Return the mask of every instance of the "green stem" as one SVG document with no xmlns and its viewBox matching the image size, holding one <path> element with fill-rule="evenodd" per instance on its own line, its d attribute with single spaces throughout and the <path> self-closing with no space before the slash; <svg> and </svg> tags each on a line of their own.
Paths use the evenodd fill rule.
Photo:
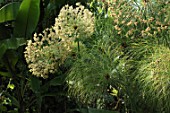
<svg viewBox="0 0 170 113">
<path fill-rule="evenodd" d="M 78 48 L 78 52 L 77 55 L 79 59 L 80 57 L 80 43 L 78 39 L 77 44 Z"/>
<path fill-rule="evenodd" d="M 77 41 L 78 47 L 78 54 L 80 51 L 80 45 L 79 40 Z"/>
</svg>

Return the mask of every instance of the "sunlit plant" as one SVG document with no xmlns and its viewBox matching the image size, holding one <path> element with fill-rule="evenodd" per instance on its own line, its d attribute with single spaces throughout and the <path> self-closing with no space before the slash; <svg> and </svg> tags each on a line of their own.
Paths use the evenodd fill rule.
<svg viewBox="0 0 170 113">
<path fill-rule="evenodd" d="M 143 86 L 143 97 L 145 100 L 145 102 L 150 104 L 150 111 L 152 111 L 152 109 L 155 109 L 155 112 L 159 113 L 160 112 L 170 112 L 169 105 L 170 105 L 169 101 L 167 101 L 170 97 L 169 87 L 170 81 L 170 63 L 169 65 L 170 59 L 170 52 L 169 48 L 162 46 L 153 46 L 152 48 L 152 52 L 148 55 L 146 56 L 145 60 L 140 61 L 139 72 L 139 73 L 136 77 L 140 84 L 141 85 Z"/>
</svg>

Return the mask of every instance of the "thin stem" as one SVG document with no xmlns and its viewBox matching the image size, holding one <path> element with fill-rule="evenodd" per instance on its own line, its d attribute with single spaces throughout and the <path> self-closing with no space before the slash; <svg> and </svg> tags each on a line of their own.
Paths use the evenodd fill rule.
<svg viewBox="0 0 170 113">
<path fill-rule="evenodd" d="M 78 47 L 78 54 L 80 51 L 80 44 L 78 39 L 77 43 Z"/>
</svg>

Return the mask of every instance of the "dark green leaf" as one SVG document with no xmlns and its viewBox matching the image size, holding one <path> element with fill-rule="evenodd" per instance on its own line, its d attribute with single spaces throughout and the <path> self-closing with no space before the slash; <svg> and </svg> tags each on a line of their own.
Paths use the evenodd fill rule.
<svg viewBox="0 0 170 113">
<path fill-rule="evenodd" d="M 0 76 L 8 77 L 12 77 L 11 74 L 12 73 L 0 71 Z"/>
<path fill-rule="evenodd" d="M 6 51 L 6 50 L 11 49 L 16 49 L 20 46 L 24 45 L 26 41 L 25 40 L 24 38 L 9 38 L 11 39 L 7 39 L 0 41 L 0 51 L 1 49 L 0 56 L 0 60 L 4 54 Z"/>
<path fill-rule="evenodd" d="M 6 54 L 8 58 L 10 64 L 13 70 L 15 70 L 15 66 L 18 61 L 18 54 L 13 50 L 9 50 Z"/>
<path fill-rule="evenodd" d="M 65 80 L 65 76 L 64 75 L 62 76 L 58 76 L 54 78 L 48 82 L 41 86 L 41 91 L 40 89 L 41 93 L 46 93 L 47 92 L 49 87 L 52 86 L 58 86 L 63 84 Z"/>
<path fill-rule="evenodd" d="M 36 77 L 32 76 L 30 80 L 32 80 L 30 82 L 31 88 L 34 93 L 39 93 L 40 89 L 40 84 L 41 86 L 40 80 Z"/>
<path fill-rule="evenodd" d="M 0 56 L 0 60 L 6 51 L 7 49 L 7 48 L 5 44 L 3 43 L 1 44 L 0 45 L 0 51 L 1 49 Z"/>
<path fill-rule="evenodd" d="M 48 90 L 50 86 L 50 82 L 45 83 L 44 85 L 42 85 L 40 89 L 41 93 L 46 93 Z"/>
<path fill-rule="evenodd" d="M 19 2 L 13 2 L 9 3 L 4 6 L 0 9 L 0 23 L 8 21 L 15 20 L 16 18 L 16 16 L 18 12 L 20 4 Z"/>
<path fill-rule="evenodd" d="M 38 23 L 39 18 L 40 14 L 40 0 L 23 0 L 23 1 L 20 6 L 20 8 L 18 12 L 18 16 L 17 14 L 14 30 L 14 36 L 17 37 L 23 37 L 27 38 L 31 36 L 31 35 L 35 29 Z"/>
<path fill-rule="evenodd" d="M 63 84 L 65 80 L 65 76 L 64 75 L 62 76 L 58 76 L 53 79 L 50 81 L 50 85 L 53 86 L 62 85 Z"/>
</svg>

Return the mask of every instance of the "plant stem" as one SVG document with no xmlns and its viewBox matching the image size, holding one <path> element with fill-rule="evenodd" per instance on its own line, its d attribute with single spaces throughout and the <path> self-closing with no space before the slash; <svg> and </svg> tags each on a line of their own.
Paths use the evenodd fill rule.
<svg viewBox="0 0 170 113">
<path fill-rule="evenodd" d="M 79 59 L 80 57 L 80 43 L 78 39 L 77 44 L 78 49 L 77 56 Z"/>
<path fill-rule="evenodd" d="M 80 51 L 80 47 L 79 40 L 77 41 L 78 47 L 78 54 Z"/>
</svg>

